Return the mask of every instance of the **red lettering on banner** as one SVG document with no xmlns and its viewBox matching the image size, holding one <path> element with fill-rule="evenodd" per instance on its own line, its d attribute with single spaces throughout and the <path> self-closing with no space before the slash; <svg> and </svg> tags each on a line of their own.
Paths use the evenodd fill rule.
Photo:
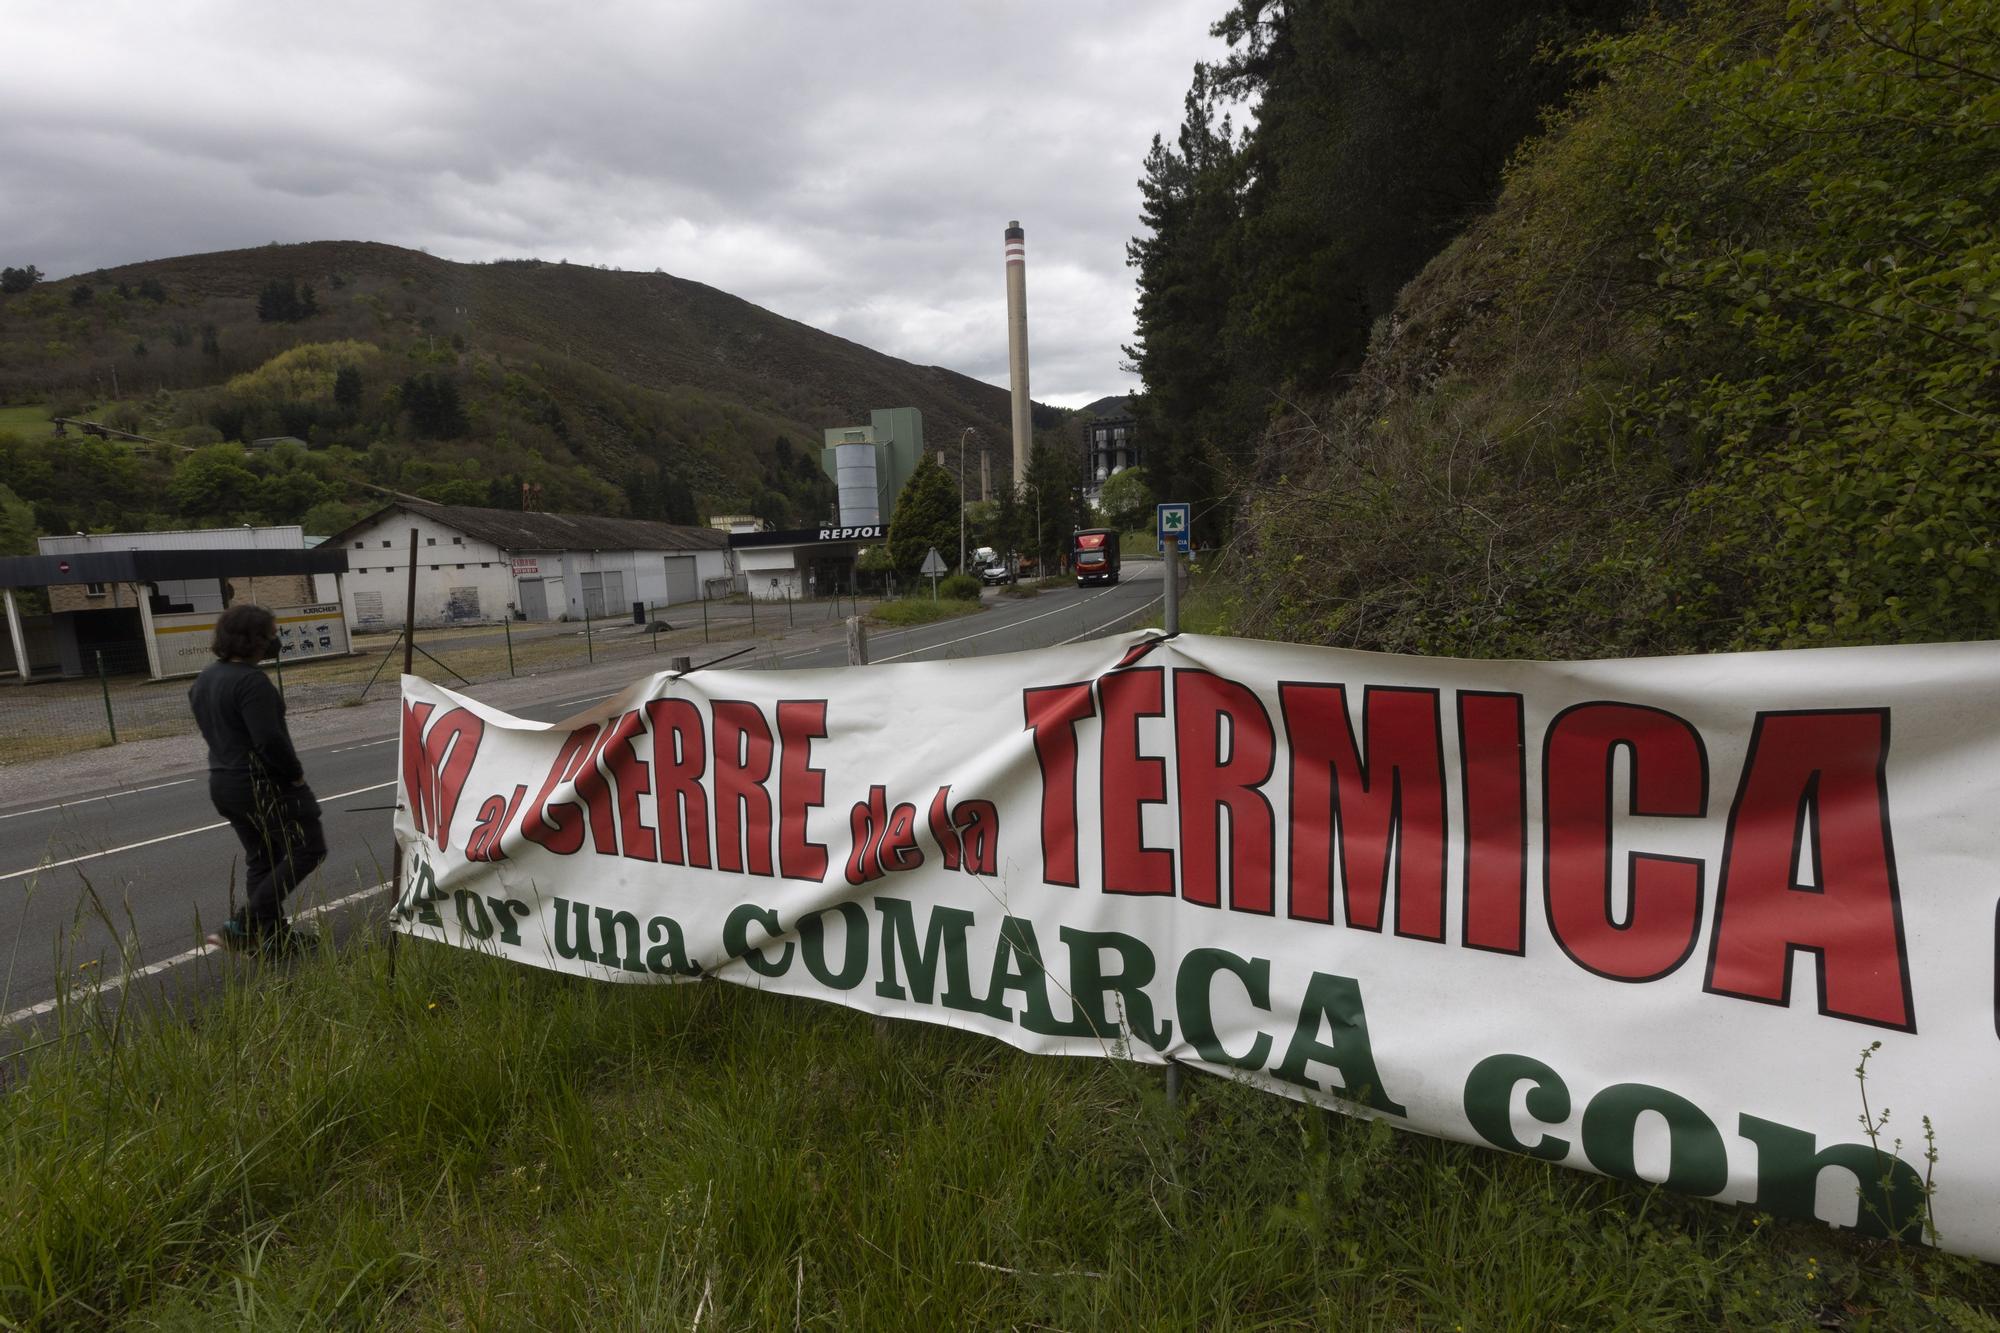
<svg viewBox="0 0 2000 1333">
<path fill-rule="evenodd" d="M 1688 722 L 1664 710 L 1626 703 L 1592 702 L 1565 709 L 1552 723 L 1545 739 L 1543 764 L 1546 909 L 1551 931 L 1563 951 L 1586 970 L 1613 980 L 1639 982 L 1660 979 L 1678 968 L 1691 953 L 1701 922 L 1704 868 L 1701 860 L 1631 851 L 1627 857 L 1628 908 L 1621 923 L 1613 909 L 1613 827 L 1618 817 L 1613 782 L 1614 755 L 1622 747 L 1630 757 L 1626 814 L 1639 817 L 1698 818 L 1707 814 L 1707 760 L 1700 736 Z"/>
<path fill-rule="evenodd" d="M 1457 696 L 1465 834 L 1463 917 L 1463 944 L 1469 948 L 1519 955 L 1524 954 L 1527 842 L 1523 699 L 1519 694 L 1461 691 Z"/>
<path fill-rule="evenodd" d="M 1396 934 L 1435 941 L 1443 940 L 1446 821 L 1438 691 L 1427 689 L 1367 686 L 1363 698 L 1365 755 L 1357 745 L 1342 685 L 1287 682 L 1280 685 L 1280 704 L 1291 746 L 1289 916 L 1330 923 L 1334 849 L 1337 842 L 1344 917 L 1348 926 L 1379 932 L 1392 870 L 1395 882 Z"/>
<path fill-rule="evenodd" d="M 811 767 L 811 739 L 827 737 L 826 701 L 780 701 L 776 710 L 781 749 L 779 789 L 779 865 L 784 877 L 815 882 L 824 879 L 828 863 L 827 848 L 806 838 L 808 811 L 822 806 L 825 792 L 825 770 Z"/>
<path fill-rule="evenodd" d="M 951 815 L 961 835 L 963 868 L 968 874 L 989 875 L 997 873 L 997 848 L 999 829 L 997 808 L 993 802 L 981 799 L 958 801 Z"/>
<path fill-rule="evenodd" d="M 931 834 L 939 849 L 942 863 L 946 870 L 959 870 L 961 862 L 961 843 L 957 830 L 952 826 L 949 810 L 950 786 L 939 787 L 931 802 L 928 813 L 928 823 Z"/>
<path fill-rule="evenodd" d="M 484 722 L 468 709 L 452 708 L 432 719 L 434 704 L 405 705 L 402 711 L 401 745 L 404 786 L 416 830 L 442 849 L 449 840 L 452 821 L 483 736 Z"/>
<path fill-rule="evenodd" d="M 1139 722 L 1142 717 L 1165 717 L 1163 671 L 1158 667 L 1117 671 L 1107 675 L 1098 683 L 1104 718 L 1101 739 L 1101 799 L 1103 890 L 1109 893 L 1140 895 L 1171 895 L 1174 891 L 1174 855 L 1171 850 L 1146 846 L 1143 840 L 1143 806 L 1166 803 L 1165 759 L 1139 753 Z"/>
<path fill-rule="evenodd" d="M 718 869 L 765 876 L 772 875 L 772 804 L 767 785 L 772 773 L 773 741 L 770 727 L 754 703 L 716 699 L 711 705 L 714 751 L 715 816 Z"/>
<path fill-rule="evenodd" d="M 611 730 L 603 747 L 604 763 L 616 788 L 618 819 L 622 854 L 625 858 L 650 862 L 658 860 L 658 842 L 654 830 L 646 825 L 642 816 L 640 800 L 651 792 L 649 765 L 638 754 L 637 742 L 644 730 L 645 722 L 642 712 L 635 710 L 621 715 Z"/>
<path fill-rule="evenodd" d="M 507 859 L 501 843 L 519 812 L 527 791 L 526 785 L 517 784 L 510 798 L 494 795 L 487 798 L 480 811 L 477 824 L 469 838 L 465 854 L 468 861 L 491 862 Z"/>
<path fill-rule="evenodd" d="M 1267 915 L 1273 911 L 1275 819 L 1270 802 L 1259 788 L 1272 776 L 1276 742 L 1268 712 L 1249 687 L 1205 671 L 1184 669 L 1174 672 L 1177 778 L 1180 814 L 1181 894 L 1186 900 L 1210 907 L 1220 906 L 1221 866 L 1228 860 L 1231 910 Z M 1226 850 L 1219 824 L 1226 813 L 1229 831 Z"/>
<path fill-rule="evenodd" d="M 540 788 L 523 817 L 522 832 L 524 837 L 557 855 L 572 855 L 582 847 L 584 832 L 583 813 L 571 802 L 550 800 L 557 786 L 573 777 L 588 761 L 592 745 L 600 731 L 596 724 L 587 724 L 568 734 Z"/>
<path fill-rule="evenodd" d="M 1728 827 L 1706 983 L 1710 992 L 1782 1006 L 1788 1005 L 1793 955 L 1800 950 L 1816 957 L 1819 1014 L 1905 1031 L 1916 1031 L 1889 816 L 1886 776 L 1889 735 L 1888 710 L 1759 712 Z"/>
<path fill-rule="evenodd" d="M 882 876 L 879 860 L 879 845 L 887 826 L 886 789 L 880 785 L 871 785 L 867 801 L 854 804 L 850 814 L 850 849 L 845 872 L 847 882 L 858 887 Z"/>
<path fill-rule="evenodd" d="M 420 836 L 430 835 L 433 826 L 436 801 L 436 775 L 426 761 L 423 745 L 423 730 L 436 706 L 427 702 L 410 703 L 406 701 L 402 705 L 400 719 L 400 749 L 404 791 L 414 826 Z"/>
<path fill-rule="evenodd" d="M 885 787 L 872 784 L 867 801 L 854 805 L 850 815 L 851 846 L 845 872 L 848 882 L 857 886 L 882 877 L 890 872 L 914 869 L 923 864 L 924 858 L 917 844 L 915 828 L 916 812 L 912 803 L 898 803 L 891 812 L 887 804 Z"/>
<path fill-rule="evenodd" d="M 1090 684 L 1074 684 L 1031 688 L 1023 692 L 1026 727 L 1030 731 L 1042 779 L 1040 827 L 1043 857 L 1043 878 L 1046 883 L 1074 887 L 1079 885 L 1077 841 L 1077 791 L 1078 749 L 1076 722 L 1096 715 Z"/>
<path fill-rule="evenodd" d="M 585 801 L 594 852 L 600 855 L 615 856 L 619 853 L 611 787 L 600 762 L 604 759 L 618 729 L 625 721 L 624 715 L 603 725 L 596 739 L 572 775 L 574 791 Z"/>
<path fill-rule="evenodd" d="M 655 827 L 659 843 L 659 858 L 663 863 L 707 868 L 711 865 L 708 829 L 709 804 L 702 780 L 708 766 L 705 733 L 699 708 L 686 699 L 659 699 L 648 702 L 645 709 L 653 739 L 652 770 L 657 785 Z"/>
</svg>

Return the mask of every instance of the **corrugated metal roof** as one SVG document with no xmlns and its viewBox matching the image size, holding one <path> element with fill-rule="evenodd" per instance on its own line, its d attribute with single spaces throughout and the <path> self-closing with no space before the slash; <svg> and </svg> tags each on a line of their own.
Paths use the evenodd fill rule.
<svg viewBox="0 0 2000 1333">
<path fill-rule="evenodd" d="M 712 529 L 617 517 L 528 512 L 406 501 L 391 504 L 328 539 L 330 543 L 339 543 L 388 514 L 399 510 L 412 513 L 508 551 L 617 550 L 652 550 L 685 551 L 727 548 L 727 535 Z"/>
<path fill-rule="evenodd" d="M 60 555 L 110 551 L 208 550 L 223 549 L 303 550 L 302 529 L 298 524 L 269 526 L 45 536 L 36 539 L 41 554 Z"/>
</svg>

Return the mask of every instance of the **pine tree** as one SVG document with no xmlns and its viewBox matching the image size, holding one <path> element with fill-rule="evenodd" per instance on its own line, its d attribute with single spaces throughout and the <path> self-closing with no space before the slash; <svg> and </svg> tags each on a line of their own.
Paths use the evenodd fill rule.
<svg viewBox="0 0 2000 1333">
<path fill-rule="evenodd" d="M 956 482 L 938 464 L 934 455 L 924 454 L 897 498 L 888 534 L 890 557 L 897 572 L 916 575 L 930 549 L 955 551 L 958 534 L 958 492 Z"/>
</svg>

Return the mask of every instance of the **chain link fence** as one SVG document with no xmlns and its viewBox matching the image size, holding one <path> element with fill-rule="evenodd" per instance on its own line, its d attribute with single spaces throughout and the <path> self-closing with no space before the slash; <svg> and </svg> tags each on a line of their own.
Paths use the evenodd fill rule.
<svg viewBox="0 0 2000 1333">
<path fill-rule="evenodd" d="M 698 662 L 729 652 L 762 648 L 796 630 L 839 626 L 845 617 L 865 613 L 875 602 L 842 596 L 801 601 L 758 602 L 741 597 L 650 608 L 621 619 L 463 624 L 417 630 L 412 673 L 448 687 L 563 671 L 604 662 L 631 661 L 636 675 L 665 667 L 674 656 L 692 656 Z M 143 646 L 82 649 L 83 675 L 19 683 L 15 676 L 0 677 L 0 764 L 25 762 L 134 740 L 189 734 L 196 729 L 187 703 L 188 678 L 152 681 Z M 269 670 L 293 715 L 355 705 L 394 694 L 403 663 L 401 633 L 355 634 L 352 655 L 275 665 Z"/>
</svg>

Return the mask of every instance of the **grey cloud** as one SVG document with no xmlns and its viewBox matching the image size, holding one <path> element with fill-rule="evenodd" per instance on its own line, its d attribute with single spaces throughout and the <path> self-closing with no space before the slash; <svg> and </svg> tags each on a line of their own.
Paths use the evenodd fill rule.
<svg viewBox="0 0 2000 1333">
<path fill-rule="evenodd" d="M 10 74 L 0 87 L 0 259 L 62 273 L 138 259 L 280 240 L 359 236 L 469 260 L 528 254 L 639 269 L 666 268 L 892 354 L 1005 383 L 1001 227 L 1018 216 L 1028 229 L 1033 387 L 1044 401 L 1079 403 L 1133 386 L 1117 368 L 1131 333 L 1132 286 L 1123 246 L 1137 225 L 1137 176 L 1150 135 L 1175 128 L 1192 63 L 1216 52 L 1205 31 L 1225 0 L 1106 0 L 1098 4 L 978 3 L 551 3 L 491 0 L 477 8 L 375 1 L 312 8 L 217 0 L 193 8 L 129 3 L 32 7 L 10 12 Z"/>
</svg>

